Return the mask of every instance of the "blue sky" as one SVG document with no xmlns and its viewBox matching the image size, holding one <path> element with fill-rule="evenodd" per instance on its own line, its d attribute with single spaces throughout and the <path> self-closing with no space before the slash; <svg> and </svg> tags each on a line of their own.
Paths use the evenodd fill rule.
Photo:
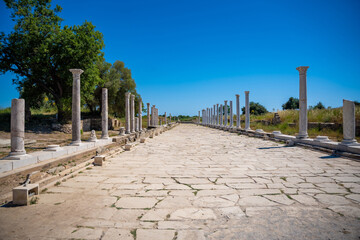
<svg viewBox="0 0 360 240">
<path fill-rule="evenodd" d="M 314 105 L 320 101 L 326 106 L 338 107 L 342 105 L 342 99 L 360 100 L 360 1 L 341 0 L 263 1 L 197 1 L 193 0 L 175 1 L 162 0 L 142 1 L 124 1 L 66 0 L 52 2 L 64 7 L 60 15 L 66 25 L 78 25 L 90 20 L 104 36 L 105 46 L 105 59 L 112 63 L 117 60 L 122 60 L 132 70 L 132 74 L 137 84 L 137 89 L 144 101 L 159 106 L 159 113 L 185 114 L 196 115 L 199 110 L 227 100 L 235 101 L 235 94 L 240 94 L 240 104 L 244 106 L 244 91 L 250 90 L 250 101 L 261 102 L 268 110 L 281 109 L 282 104 L 291 96 L 298 97 L 299 86 L 298 66 L 310 66 L 308 73 L 308 105 Z M 10 106 L 11 99 L 19 96 L 11 82 L 12 74 L 0 75 L 0 107 Z M 14 24 L 9 19 L 9 13 L 1 1 L 0 6 L 0 31 L 10 32 Z"/>
</svg>

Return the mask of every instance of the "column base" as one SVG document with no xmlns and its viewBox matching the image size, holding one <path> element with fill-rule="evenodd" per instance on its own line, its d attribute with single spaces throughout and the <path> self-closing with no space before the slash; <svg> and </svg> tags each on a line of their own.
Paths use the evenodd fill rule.
<svg viewBox="0 0 360 240">
<path fill-rule="evenodd" d="M 11 153 L 6 157 L 1 160 L 22 160 L 32 157 L 31 155 L 27 154 L 26 153 L 21 155 L 17 154 L 18 155 L 12 155 Z"/>
<path fill-rule="evenodd" d="M 82 144 L 82 142 L 80 141 L 74 141 L 70 143 L 70 146 L 81 146 Z"/>
<path fill-rule="evenodd" d="M 340 144 L 340 145 L 351 146 L 360 146 L 360 142 L 359 144 L 355 139 L 350 140 L 348 139 L 344 139 Z"/>
<path fill-rule="evenodd" d="M 299 134 L 295 136 L 297 137 L 295 138 L 300 139 L 307 139 L 308 138 L 308 134 Z"/>
</svg>

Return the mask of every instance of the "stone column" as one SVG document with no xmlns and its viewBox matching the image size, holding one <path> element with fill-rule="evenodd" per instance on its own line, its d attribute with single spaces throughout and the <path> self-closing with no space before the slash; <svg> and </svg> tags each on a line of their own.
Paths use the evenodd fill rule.
<svg viewBox="0 0 360 240">
<path fill-rule="evenodd" d="M 132 95 L 128 92 L 126 92 L 125 95 L 125 133 L 128 134 L 130 133 L 130 95 Z"/>
<path fill-rule="evenodd" d="M 250 130 L 250 114 L 249 97 L 249 91 L 245 91 L 245 130 Z"/>
<path fill-rule="evenodd" d="M 131 94 L 130 99 L 130 132 L 133 133 L 135 132 L 135 96 Z"/>
<path fill-rule="evenodd" d="M 80 103 L 81 105 L 80 94 L 80 76 L 84 71 L 80 69 L 70 69 L 70 72 L 72 72 L 73 76 L 72 101 L 72 141 L 71 145 L 78 146 L 81 144 L 81 108 Z"/>
<path fill-rule="evenodd" d="M 23 99 L 12 99 L 11 106 L 11 151 L 9 155 L 10 159 L 13 157 L 19 157 L 18 160 L 22 156 L 26 155 L 26 152 L 24 147 L 25 127 L 25 100 Z"/>
<path fill-rule="evenodd" d="M 215 126 L 216 124 L 216 105 L 213 105 L 213 114 L 212 116 L 213 124 L 211 124 Z"/>
<path fill-rule="evenodd" d="M 171 112 L 169 115 L 169 121 L 170 125 L 172 120 L 171 119 Z"/>
<path fill-rule="evenodd" d="M 233 108 L 232 101 L 230 101 L 230 127 L 233 127 Z"/>
<path fill-rule="evenodd" d="M 301 66 L 295 69 L 299 71 L 299 79 L 300 77 L 299 84 L 299 132 L 297 136 L 296 137 L 300 139 L 307 138 L 308 136 L 307 130 L 308 126 L 307 115 L 307 90 L 306 75 L 307 69 L 310 67 L 306 66 Z"/>
<path fill-rule="evenodd" d="M 147 126 L 149 129 L 150 125 L 150 103 L 147 103 Z"/>
<path fill-rule="evenodd" d="M 198 124 L 200 124 L 200 111 L 198 111 Z"/>
<path fill-rule="evenodd" d="M 355 119 L 355 105 L 353 101 L 345 100 L 343 100 L 343 141 L 340 143 L 343 145 L 358 145 L 356 140 L 355 137 L 356 126 Z"/>
<path fill-rule="evenodd" d="M 139 130 L 139 118 L 137 117 L 135 117 L 135 132 L 138 132 Z"/>
<path fill-rule="evenodd" d="M 155 105 L 153 105 L 151 109 L 151 126 L 155 126 Z"/>
<path fill-rule="evenodd" d="M 237 122 L 236 124 L 237 128 L 241 128 L 240 112 L 240 107 L 239 94 L 236 94 L 236 111 L 237 119 L 236 117 Z"/>
<path fill-rule="evenodd" d="M 139 108 L 138 113 L 139 123 L 138 122 L 139 129 L 137 130 L 141 131 L 143 130 L 142 125 L 142 100 L 140 97 L 139 102 Z"/>
<path fill-rule="evenodd" d="M 213 116 L 213 108 L 210 108 L 210 124 L 213 125 L 213 119 L 214 121 Z"/>
<path fill-rule="evenodd" d="M 228 123 L 228 112 L 227 101 L 224 101 L 224 108 L 225 114 L 224 112 L 225 117 L 224 122 L 225 127 L 227 127 Z"/>
<path fill-rule="evenodd" d="M 102 132 L 101 139 L 109 139 L 108 130 L 108 89 L 106 88 L 102 88 L 102 124 Z"/>
<path fill-rule="evenodd" d="M 220 126 L 223 126 L 223 106 L 221 103 L 220 108 Z"/>
<path fill-rule="evenodd" d="M 165 111 L 164 116 L 165 119 L 164 120 L 165 125 L 167 125 L 167 115 Z"/>
<path fill-rule="evenodd" d="M 219 123 L 219 104 L 216 104 L 216 124 L 218 127 Z"/>
</svg>

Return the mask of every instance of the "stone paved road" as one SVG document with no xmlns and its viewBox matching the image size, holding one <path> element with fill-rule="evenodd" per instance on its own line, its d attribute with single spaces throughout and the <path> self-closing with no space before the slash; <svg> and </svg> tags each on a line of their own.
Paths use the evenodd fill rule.
<svg viewBox="0 0 360 240">
<path fill-rule="evenodd" d="M 193 239 L 360 239 L 360 163 L 349 159 L 329 157 L 325 154 L 296 147 L 286 147 L 276 143 L 192 125 L 181 125 L 133 148 L 130 152 L 124 152 L 111 159 L 102 167 L 93 167 L 42 194 L 38 203 L 25 207 L 0 208 L 0 239 L 135 239 L 182 239 L 186 240 Z"/>
</svg>

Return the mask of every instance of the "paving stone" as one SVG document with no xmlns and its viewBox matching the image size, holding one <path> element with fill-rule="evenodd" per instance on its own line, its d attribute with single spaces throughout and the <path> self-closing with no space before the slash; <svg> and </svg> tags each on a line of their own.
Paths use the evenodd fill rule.
<svg viewBox="0 0 360 240">
<path fill-rule="evenodd" d="M 123 197 L 119 199 L 115 204 L 117 208 L 152 208 L 158 201 L 158 200 L 154 198 L 140 197 Z"/>
<path fill-rule="evenodd" d="M 123 239 L 121 240 L 134 240 L 133 236 L 132 235 L 129 230 L 121 229 L 111 228 L 107 230 L 106 231 L 104 235 L 101 239 L 104 240 Z"/>
<path fill-rule="evenodd" d="M 360 194 L 351 194 L 344 196 L 349 199 L 351 199 L 360 203 Z"/>
<path fill-rule="evenodd" d="M 263 196 L 266 198 L 274 202 L 279 203 L 285 205 L 290 205 L 294 203 L 294 201 L 290 199 L 290 198 L 283 194 L 279 195 L 269 195 Z"/>
<path fill-rule="evenodd" d="M 173 230 L 166 230 L 148 229 L 138 229 L 136 232 L 136 240 L 147 240 L 151 239 L 162 240 L 173 240 L 173 239 L 175 235 L 175 231 Z"/>
<path fill-rule="evenodd" d="M 178 230 L 177 240 L 204 240 L 206 239 L 204 235 L 204 231 L 202 230 L 180 230 L 179 232 Z"/>
<path fill-rule="evenodd" d="M 306 195 L 302 195 L 298 194 L 300 195 L 289 195 L 291 198 L 295 200 L 304 205 L 318 205 L 318 203 L 313 197 Z"/>
<path fill-rule="evenodd" d="M 235 206 L 233 207 L 231 207 L 217 208 L 217 211 L 219 211 L 221 215 L 227 217 L 229 219 L 234 219 L 241 218 L 245 217 L 245 213 L 239 208 L 241 207 Z"/>
<path fill-rule="evenodd" d="M 263 197 L 259 196 L 252 196 L 248 197 L 240 197 L 238 204 L 241 206 L 247 207 L 248 206 L 275 206 L 279 204 L 274 202 L 273 202 Z"/>
<path fill-rule="evenodd" d="M 346 197 L 336 195 L 324 194 L 319 194 L 315 195 L 316 200 L 317 199 L 321 202 L 325 204 L 332 205 L 345 205 L 350 204 L 350 201 L 345 198 Z"/>
<path fill-rule="evenodd" d="M 216 215 L 214 214 L 213 210 L 205 208 L 186 208 L 182 209 L 179 209 L 172 213 L 170 217 L 170 220 L 174 220 L 193 219 L 216 219 Z"/>
<path fill-rule="evenodd" d="M 233 206 L 236 204 L 232 201 L 230 201 L 226 199 L 218 197 L 211 196 L 209 197 L 200 197 L 194 200 L 193 205 L 197 207 L 224 207 Z"/>
<path fill-rule="evenodd" d="M 143 221 L 162 221 L 166 220 L 174 210 L 170 209 L 152 209 L 148 211 L 141 217 L 142 222 Z"/>
<path fill-rule="evenodd" d="M 360 218 L 360 208 L 351 206 L 339 206 L 333 205 L 335 206 L 329 206 L 328 208 L 332 210 L 337 213 L 339 213 L 346 216 L 350 216 L 356 218 Z"/>
</svg>

